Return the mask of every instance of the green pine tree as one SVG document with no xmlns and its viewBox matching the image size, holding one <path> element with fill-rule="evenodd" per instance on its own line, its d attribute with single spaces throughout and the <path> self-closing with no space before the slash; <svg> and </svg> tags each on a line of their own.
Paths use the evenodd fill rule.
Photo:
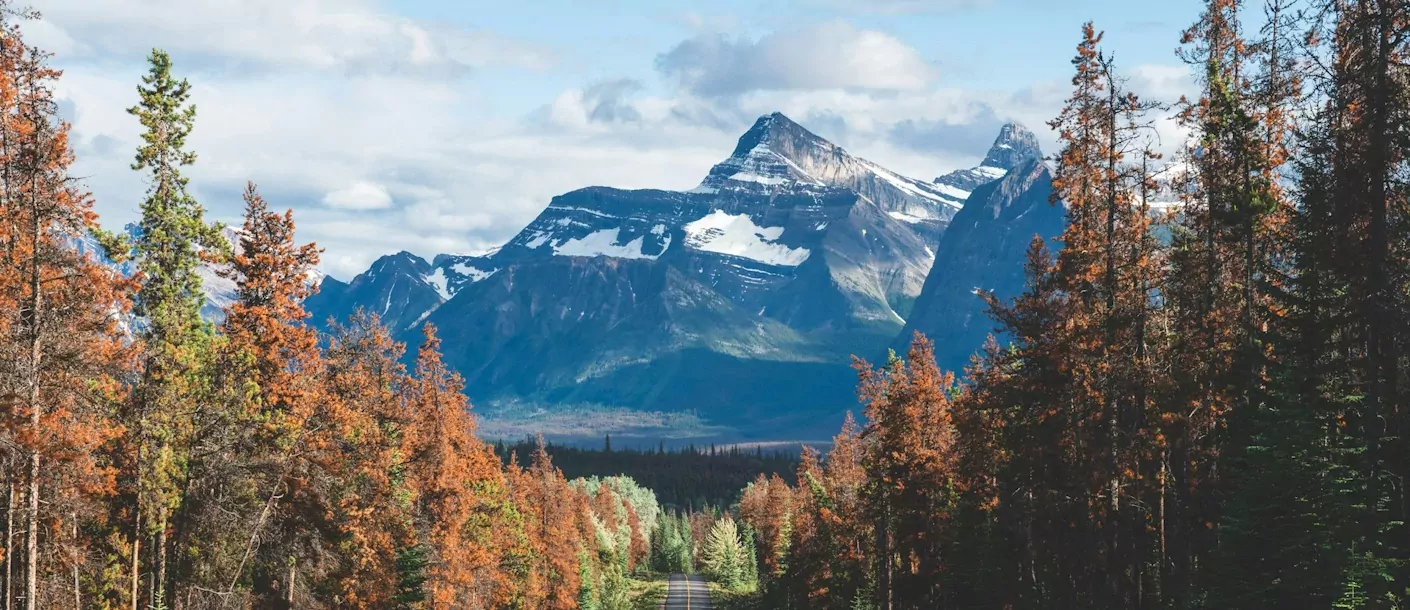
<svg viewBox="0 0 1410 610">
<path fill-rule="evenodd" d="M 580 586 L 578 597 L 578 609 L 583 610 L 601 610 L 595 578 L 588 553 L 579 553 Z"/>
<path fill-rule="evenodd" d="M 736 525 L 732 518 L 727 515 L 714 523 L 703 545 L 701 562 L 704 573 L 709 577 L 727 588 L 737 589 L 744 585 L 744 575 L 746 556 Z"/>
<path fill-rule="evenodd" d="M 426 579 L 426 570 L 429 560 L 426 548 L 421 545 L 417 545 L 401 549 L 397 553 L 396 564 L 398 579 L 398 589 L 393 601 L 397 604 L 397 608 L 408 609 L 420 608 L 425 599 L 422 587 Z"/>
<path fill-rule="evenodd" d="M 742 586 L 749 589 L 757 588 L 759 583 L 758 563 L 755 534 L 753 528 L 745 524 L 742 531 L 744 553 L 743 580 Z"/>
<path fill-rule="evenodd" d="M 143 282 L 136 296 L 136 312 L 142 317 L 141 336 L 146 345 L 146 362 L 125 423 L 137 456 L 136 478 L 128 485 L 137 502 L 135 537 L 146 538 L 138 561 L 146 561 L 158 582 L 152 603 L 159 606 L 170 592 L 169 557 L 179 557 L 175 542 L 167 538 L 181 505 L 181 493 L 191 465 L 188 447 L 200 426 L 195 417 L 215 390 L 211 384 L 216 337 L 211 325 L 200 317 L 204 297 L 198 272 L 203 257 L 221 258 L 229 252 L 221 233 L 222 226 L 207 224 L 202 206 L 187 192 L 187 181 L 180 169 L 195 162 L 196 155 L 185 147 L 194 124 L 195 107 L 189 103 L 190 84 L 172 76 L 170 56 L 156 49 L 149 58 L 150 68 L 138 89 L 140 102 L 128 110 L 145 129 L 131 168 L 148 173 L 148 192 L 141 206 L 140 232 L 133 241 L 133 254 Z"/>
</svg>

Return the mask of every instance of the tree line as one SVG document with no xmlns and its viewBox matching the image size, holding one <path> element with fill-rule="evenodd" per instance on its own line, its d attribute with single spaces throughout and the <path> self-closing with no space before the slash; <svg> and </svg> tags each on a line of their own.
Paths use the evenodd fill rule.
<svg viewBox="0 0 1410 610">
<path fill-rule="evenodd" d="M 1388 0 L 1270 0 L 1258 6 L 1237 0 L 1205 0 L 1201 16 L 1182 36 L 1180 55 L 1191 66 L 1201 93 L 1168 106 L 1152 104 L 1131 92 L 1093 24 L 1085 25 L 1075 56 L 1071 95 L 1052 125 L 1062 145 L 1054 164 L 1055 205 L 1066 206 L 1068 225 L 1055 248 L 1035 238 L 1028 253 L 1026 291 L 1009 301 L 986 296 L 998 333 L 959 377 L 936 368 L 930 343 L 922 337 L 878 368 L 858 362 L 866 425 L 847 422 L 826 459 L 804 455 L 794 484 L 763 475 L 745 489 L 735 513 L 754 531 L 765 603 L 769 608 L 1403 608 L 1410 597 L 1409 411 L 1404 388 L 1410 332 L 1410 189 L 1405 180 L 1410 149 L 1410 3 Z M 1152 112 L 1169 107 L 1191 137 L 1174 159 L 1161 160 L 1153 134 Z"/>
<path fill-rule="evenodd" d="M 59 118 L 49 54 L 24 42 L 21 24 L 37 15 L 0 1 L 0 361 L 0 459 L 5 485 L 1 602 L 5 609 L 400 608 L 627 608 L 626 574 L 645 569 L 660 512 L 654 493 L 625 477 L 567 480 L 541 443 L 506 464 L 480 439 L 460 377 L 443 364 L 434 328 L 428 326 L 411 365 L 375 315 L 357 313 L 321 338 L 306 322 L 303 300 L 317 288 L 308 280 L 320 250 L 295 240 L 292 214 L 274 212 L 252 183 L 244 192 L 245 215 L 233 248 L 190 193 L 183 171 L 197 159 L 186 144 L 196 117 L 188 82 L 173 75 L 170 56 L 155 50 L 130 112 L 144 129 L 132 167 L 147 177 L 138 231 L 126 239 L 103 231 L 81 181 L 69 173 L 74 157 L 68 125 Z M 236 284 L 237 298 L 218 325 L 201 318 L 203 265 L 212 265 Z M 96 242 L 109 259 L 129 262 L 138 272 L 127 278 L 83 244 Z"/>
<path fill-rule="evenodd" d="M 729 507 L 736 499 L 740 488 L 760 474 L 779 474 L 791 481 L 798 461 L 797 452 L 765 451 L 760 446 L 751 450 L 735 446 L 726 448 L 689 446 L 670 448 L 660 445 L 654 450 L 613 447 L 610 435 L 603 449 L 547 443 L 544 448 L 568 478 L 588 477 L 602 473 L 620 473 L 653 490 L 662 508 L 690 513 Z M 513 443 L 495 442 L 495 453 L 506 460 L 516 454 L 522 466 L 533 453 L 538 441 L 530 439 Z"/>
</svg>

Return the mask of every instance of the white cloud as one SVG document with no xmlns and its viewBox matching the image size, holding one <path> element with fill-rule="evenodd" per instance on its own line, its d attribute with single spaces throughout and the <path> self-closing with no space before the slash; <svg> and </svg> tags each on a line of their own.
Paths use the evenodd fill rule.
<svg viewBox="0 0 1410 610">
<path fill-rule="evenodd" d="M 546 119 L 556 124 L 582 126 L 592 123 L 632 122 L 642 119 L 641 113 L 629 98 L 633 94 L 643 89 L 642 82 L 627 78 L 616 78 L 602 81 L 581 89 L 570 89 L 560 94 L 546 109 Z"/>
<path fill-rule="evenodd" d="M 354 210 L 384 209 L 392 206 L 392 199 L 386 188 L 380 184 L 358 181 L 344 189 L 328 193 L 323 199 L 323 203 L 331 207 Z"/>
<path fill-rule="evenodd" d="M 744 40 L 699 34 L 657 58 L 658 69 L 681 87 L 663 90 L 638 81 L 650 73 L 592 79 L 524 107 L 514 119 L 494 118 L 495 93 L 475 79 L 474 67 L 502 66 L 533 71 L 552 65 L 554 53 L 486 30 L 455 29 L 384 13 L 368 0 L 41 0 L 48 23 L 25 25 L 33 41 L 63 52 L 56 62 L 65 72 L 58 88 L 79 157 L 74 174 L 85 176 L 110 227 L 132 220 L 146 184 L 129 167 L 140 127 L 123 109 L 135 103 L 143 56 L 154 45 L 171 51 L 178 75 L 189 76 L 199 112 L 190 145 L 200 158 L 187 172 L 195 194 L 216 218 L 237 222 L 245 180 L 255 180 L 274 208 L 294 208 L 300 237 L 325 247 L 323 269 L 348 280 L 381 255 L 406 249 L 428 258 L 438 253 L 475 251 L 503 243 L 538 214 L 555 195 L 592 185 L 632 188 L 689 189 L 728 152 L 757 116 L 779 110 L 850 150 L 910 176 L 926 178 L 976 162 L 987 146 L 984 124 L 1016 118 L 1052 143 L 1044 126 L 1068 92 L 1063 76 L 1018 93 L 937 88 L 934 70 L 915 50 L 888 34 L 836 21 Z"/>
<path fill-rule="evenodd" d="M 702 96 L 729 96 L 757 90 L 803 90 L 836 89 L 911 91 L 926 88 L 934 79 L 934 70 L 913 48 L 887 33 L 857 28 L 846 21 L 831 21 L 802 29 L 770 34 L 755 41 L 745 39 L 731 40 L 723 34 L 700 34 L 679 44 L 656 58 L 658 70 L 679 82 L 683 88 Z"/>
<path fill-rule="evenodd" d="M 1133 67 L 1131 87 L 1138 94 L 1146 98 L 1168 102 L 1173 102 L 1183 95 L 1193 96 L 1198 95 L 1189 66 L 1182 65 L 1150 64 L 1142 64 Z"/>
<path fill-rule="evenodd" d="M 61 27 L 63 36 L 86 43 L 54 51 L 103 57 L 114 56 L 132 59 L 158 46 L 180 57 L 223 68 L 246 63 L 267 68 L 306 67 L 361 72 L 383 72 L 417 70 L 456 70 L 495 65 L 544 69 L 556 60 L 552 51 L 506 38 L 487 30 L 455 28 L 383 13 L 365 0 L 45 0 L 39 4 L 46 20 Z"/>
</svg>

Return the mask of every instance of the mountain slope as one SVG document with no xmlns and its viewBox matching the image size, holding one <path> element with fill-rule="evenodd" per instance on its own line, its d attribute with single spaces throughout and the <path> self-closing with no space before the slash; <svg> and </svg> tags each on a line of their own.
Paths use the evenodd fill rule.
<svg viewBox="0 0 1410 610">
<path fill-rule="evenodd" d="M 218 324 L 224 319 L 225 311 L 236 299 L 236 281 L 224 275 L 231 265 L 202 262 L 196 271 L 200 278 L 204 299 L 200 312 L 203 318 Z M 136 262 L 129 258 L 120 263 L 113 261 L 94 238 L 86 237 L 73 242 L 73 247 L 81 253 L 92 254 L 96 260 L 116 269 L 125 276 L 131 276 L 138 271 Z M 241 247 L 240 240 L 243 233 L 240 228 L 226 226 L 220 234 L 229 245 L 231 252 L 238 253 Z M 341 283 L 324 276 L 320 270 L 310 270 L 306 279 L 312 284 L 323 285 L 326 278 L 335 286 Z M 136 239 L 142 229 L 137 223 L 128 223 L 123 230 L 129 239 Z"/>
<path fill-rule="evenodd" d="M 381 257 L 365 272 L 346 284 L 331 277 L 323 281 L 318 292 L 307 299 L 305 305 L 316 325 L 323 324 L 329 319 L 344 320 L 360 307 L 369 313 L 377 314 L 384 324 L 395 331 L 411 328 L 432 310 L 442 304 L 449 295 L 443 296 L 444 286 L 437 284 L 429 262 L 412 254 L 405 251 Z"/>
<path fill-rule="evenodd" d="M 934 341 L 937 360 L 942 367 L 957 371 L 968 363 L 969 356 L 979 349 L 994 328 L 978 291 L 989 290 L 1005 300 L 1022 293 L 1025 283 L 1023 266 L 1028 248 L 1035 234 L 1052 243 L 1065 227 L 1065 210 L 1048 202 L 1052 192 L 1051 174 L 1041 159 L 1030 157 L 1011 170 L 1001 179 L 977 187 L 941 239 L 935 263 L 905 329 L 891 345 L 899 349 L 909 342 L 913 333 L 919 331 Z"/>
<path fill-rule="evenodd" d="M 963 197 L 945 187 L 902 176 L 864 159 L 853 157 L 840 147 L 811 133 L 778 112 L 762 117 L 741 137 L 735 150 L 729 158 L 713 167 L 696 192 L 716 192 L 723 189 L 762 192 L 797 184 L 809 184 L 849 189 L 870 200 L 896 219 L 917 225 L 914 229 L 933 240 L 963 203 Z"/>
</svg>

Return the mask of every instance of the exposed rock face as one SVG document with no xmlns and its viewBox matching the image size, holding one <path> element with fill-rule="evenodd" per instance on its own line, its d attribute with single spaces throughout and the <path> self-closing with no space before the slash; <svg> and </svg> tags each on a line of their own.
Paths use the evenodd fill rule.
<svg viewBox="0 0 1410 610">
<path fill-rule="evenodd" d="M 874 202 L 894 218 L 917 226 L 917 231 L 930 238 L 937 238 L 945 225 L 963 203 L 964 197 L 943 187 L 902 176 L 864 159 L 853 157 L 841 148 L 809 132 L 780 113 L 774 113 L 760 118 L 742 138 L 730 158 L 715 166 L 696 190 L 707 192 L 722 190 L 766 192 L 772 187 L 783 185 L 811 184 L 849 189 Z"/>
<path fill-rule="evenodd" d="M 961 202 L 966 201 L 972 191 L 982 185 L 1002 177 L 1014 168 L 1026 161 L 1043 157 L 1036 136 L 1024 127 L 1016 123 L 1008 123 L 1002 127 L 999 134 L 981 164 L 974 168 L 957 170 L 933 180 L 936 185 L 953 189 L 952 194 L 958 196 Z"/>
<path fill-rule="evenodd" d="M 309 297 L 305 304 L 316 324 L 323 324 L 330 318 L 343 321 L 359 307 L 368 313 L 377 314 L 386 325 L 395 331 L 413 327 L 444 300 L 436 285 L 428 278 L 432 277 L 431 266 L 423 259 L 405 251 L 381 257 L 366 271 L 347 283 L 331 278 L 326 278 L 320 286 L 319 292 Z"/>
<path fill-rule="evenodd" d="M 230 268 L 229 264 L 203 263 L 195 270 L 201 279 L 204 300 L 200 312 L 204 318 L 218 324 L 224 319 L 225 311 L 237 298 L 237 282 L 224 274 Z M 137 273 L 138 266 L 131 257 L 120 263 L 113 261 L 92 236 L 73 241 L 72 246 L 80 252 L 93 255 L 97 260 L 114 268 L 127 277 Z M 229 245 L 231 252 L 238 253 L 241 248 L 240 240 L 243 233 L 238 227 L 225 227 L 221 234 Z M 124 231 L 129 239 L 135 239 L 140 235 L 141 227 L 135 223 L 124 225 Z M 310 270 L 306 278 L 310 284 L 319 285 L 324 281 L 324 274 L 317 270 Z M 141 325 L 141 320 L 134 320 L 137 324 Z"/>
<path fill-rule="evenodd" d="M 1023 266 L 1028 248 L 1036 235 L 1048 241 L 1050 249 L 1057 247 L 1055 240 L 1065 228 L 1065 212 L 1062 206 L 1048 203 L 1052 190 L 1051 177 L 1045 163 L 1036 157 L 1028 157 L 1001 179 L 977 187 L 940 240 L 935 263 L 905 328 L 892 347 L 903 347 L 917 330 L 934 340 L 937 359 L 941 366 L 957 371 L 967 364 L 970 356 L 981 347 L 994 326 L 979 295 L 980 290 L 992 291 L 1001 299 L 1007 300 L 1022 293 L 1025 283 Z"/>
</svg>

